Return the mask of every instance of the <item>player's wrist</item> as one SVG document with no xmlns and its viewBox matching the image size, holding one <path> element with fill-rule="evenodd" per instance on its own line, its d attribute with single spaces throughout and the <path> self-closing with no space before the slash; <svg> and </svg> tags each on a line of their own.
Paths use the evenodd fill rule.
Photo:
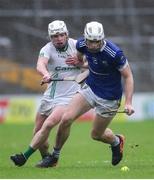
<svg viewBox="0 0 154 180">
<path fill-rule="evenodd" d="M 79 61 L 74 65 L 81 68 L 84 67 L 84 62 Z"/>
</svg>

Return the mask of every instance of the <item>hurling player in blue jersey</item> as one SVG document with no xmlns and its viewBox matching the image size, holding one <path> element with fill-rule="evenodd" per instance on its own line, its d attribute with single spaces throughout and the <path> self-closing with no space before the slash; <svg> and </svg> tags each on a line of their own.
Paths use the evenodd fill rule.
<svg viewBox="0 0 154 180">
<path fill-rule="evenodd" d="M 117 165 L 121 160 L 123 156 L 123 152 L 124 136 L 120 135 L 115 135 L 111 132 L 108 137 L 103 135 L 104 133 L 110 123 L 116 114 L 117 113 L 112 113 L 104 114 L 104 112 L 113 111 L 118 111 L 122 95 L 122 81 L 121 83 L 122 77 L 124 81 L 125 109 L 128 116 L 134 113 L 134 110 L 132 104 L 132 100 L 134 85 L 132 73 L 130 67 L 126 58 L 122 51 L 118 46 L 104 38 L 104 32 L 102 24 L 97 22 L 91 22 L 86 24 L 84 31 L 84 37 L 78 40 L 76 47 L 77 47 L 78 53 L 77 52 L 78 59 L 74 60 L 67 61 L 67 64 L 74 65 L 72 64 L 82 66 L 86 59 L 87 63 L 88 61 L 89 75 L 86 80 L 86 83 L 83 87 L 81 91 L 74 96 L 67 108 L 67 110 L 64 114 L 61 121 L 59 128 L 55 146 L 55 152 L 56 156 L 53 154 L 47 158 L 44 162 L 44 167 L 51 167 L 57 163 L 59 154 L 61 149 L 66 141 L 70 133 L 70 129 L 71 125 L 78 117 L 92 108 L 95 108 L 95 117 L 93 123 L 93 128 L 91 132 L 91 137 L 95 140 L 110 144 L 112 151 L 112 165 Z"/>
</svg>

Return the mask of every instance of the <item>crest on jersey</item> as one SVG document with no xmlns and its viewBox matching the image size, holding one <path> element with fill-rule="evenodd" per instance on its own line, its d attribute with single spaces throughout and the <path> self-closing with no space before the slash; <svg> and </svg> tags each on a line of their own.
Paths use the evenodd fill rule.
<svg viewBox="0 0 154 180">
<path fill-rule="evenodd" d="M 97 59 L 98 58 L 92 57 L 92 60 L 94 64 L 98 64 Z"/>
<path fill-rule="evenodd" d="M 102 63 L 104 66 L 108 66 L 108 62 L 106 61 L 102 61 Z"/>
</svg>

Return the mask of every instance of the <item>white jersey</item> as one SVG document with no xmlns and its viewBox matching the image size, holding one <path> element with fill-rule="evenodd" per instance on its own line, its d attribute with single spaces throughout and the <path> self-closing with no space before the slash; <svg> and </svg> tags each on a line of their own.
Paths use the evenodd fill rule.
<svg viewBox="0 0 154 180">
<path fill-rule="evenodd" d="M 48 64 L 48 70 L 52 75 L 52 77 L 57 78 L 61 78 L 69 76 L 74 76 L 78 75 L 81 71 L 82 70 L 78 67 L 67 65 L 65 62 L 68 56 L 72 56 L 76 54 L 76 40 L 69 38 L 68 43 L 68 49 L 67 47 L 66 51 L 59 51 L 53 46 L 52 42 L 47 43 L 40 51 L 40 57 L 45 57 L 49 59 Z M 54 99 L 60 99 L 68 97 L 69 98 L 73 96 L 79 89 L 81 87 L 76 82 L 68 81 L 63 81 L 59 82 L 54 81 L 56 82 L 51 82 L 48 86 L 44 94 L 44 97 Z"/>
</svg>

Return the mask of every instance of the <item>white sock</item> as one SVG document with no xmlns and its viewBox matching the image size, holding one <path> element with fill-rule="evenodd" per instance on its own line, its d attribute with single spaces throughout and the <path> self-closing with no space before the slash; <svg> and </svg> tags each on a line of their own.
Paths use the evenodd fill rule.
<svg viewBox="0 0 154 180">
<path fill-rule="evenodd" d="M 114 147 L 117 146 L 120 142 L 120 140 L 118 136 L 117 135 L 115 141 L 110 145 Z"/>
</svg>

